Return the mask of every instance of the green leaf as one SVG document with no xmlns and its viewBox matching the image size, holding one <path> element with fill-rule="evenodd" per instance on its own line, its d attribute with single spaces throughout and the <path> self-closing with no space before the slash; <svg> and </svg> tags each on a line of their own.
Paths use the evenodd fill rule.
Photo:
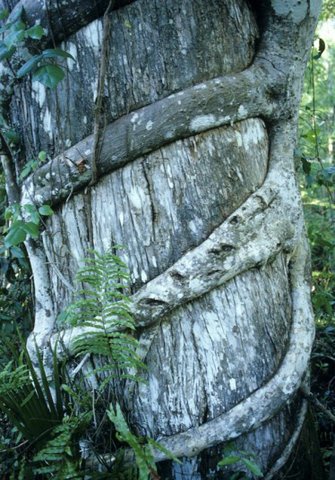
<svg viewBox="0 0 335 480">
<path fill-rule="evenodd" d="M 38 238 L 39 234 L 39 227 L 36 223 L 32 222 L 25 222 L 23 226 L 24 231 L 31 236 L 31 237 L 35 239 Z"/>
<path fill-rule="evenodd" d="M 15 144 L 19 143 L 20 139 L 20 135 L 15 130 L 11 129 L 5 129 L 7 130 L 3 130 L 2 132 L 7 141 L 11 144 Z"/>
<path fill-rule="evenodd" d="M 13 214 L 13 212 L 11 208 L 6 208 L 4 215 L 5 220 L 10 220 L 8 219 L 12 218 Z"/>
<path fill-rule="evenodd" d="M 40 151 L 38 155 L 38 158 L 40 162 L 44 162 L 45 161 L 47 157 L 47 153 L 44 151 Z"/>
<path fill-rule="evenodd" d="M 16 50 L 16 48 L 14 47 L 7 47 L 5 44 L 1 44 L 0 47 L 0 61 L 6 59 L 10 58 L 14 53 Z"/>
<path fill-rule="evenodd" d="M 19 32 L 24 31 L 26 30 L 26 26 L 25 22 L 20 19 L 16 20 L 18 21 L 11 22 L 10 29 L 11 32 Z"/>
<path fill-rule="evenodd" d="M 241 460 L 245 465 L 250 472 L 257 477 L 263 477 L 263 474 L 258 465 L 250 460 L 245 458 L 241 458 Z"/>
<path fill-rule="evenodd" d="M 40 26 L 40 25 L 36 25 L 26 30 L 25 35 L 33 39 L 37 39 L 38 40 L 42 38 L 45 34 L 43 27 Z"/>
<path fill-rule="evenodd" d="M 24 64 L 20 67 L 16 74 L 17 78 L 21 78 L 29 73 L 36 67 L 38 63 L 41 59 L 41 55 L 36 55 L 31 58 Z"/>
<path fill-rule="evenodd" d="M 47 64 L 39 67 L 33 74 L 33 80 L 38 81 L 43 84 L 49 88 L 53 89 L 57 87 L 58 83 L 64 78 L 65 74 L 62 68 L 57 65 Z"/>
<path fill-rule="evenodd" d="M 24 223 L 21 221 L 17 221 L 12 224 L 9 231 L 4 240 L 5 242 L 5 246 L 8 248 L 14 246 L 15 246 L 21 243 L 26 239 L 27 233 L 25 229 L 23 227 Z"/>
<path fill-rule="evenodd" d="M 2 9 L 0 12 L 0 20 L 4 20 L 8 18 L 9 14 L 9 13 L 8 9 Z"/>
<path fill-rule="evenodd" d="M 38 210 L 40 214 L 40 215 L 45 216 L 50 216 L 54 213 L 52 209 L 49 205 L 42 205 Z"/>
<path fill-rule="evenodd" d="M 31 204 L 26 204 L 22 206 L 23 210 L 29 214 L 30 220 L 33 223 L 37 225 L 39 225 L 40 221 L 40 217 L 37 209 L 35 205 Z"/>
<path fill-rule="evenodd" d="M 25 35 L 25 34 L 24 30 L 17 30 L 19 31 L 14 31 L 9 34 L 4 38 L 4 42 L 7 47 L 10 48 L 11 48 L 19 43 L 24 39 Z"/>
<path fill-rule="evenodd" d="M 25 178 L 32 172 L 37 168 L 38 164 L 39 163 L 35 160 L 30 160 L 23 168 L 19 176 L 20 180 L 22 180 Z"/>
<path fill-rule="evenodd" d="M 75 61 L 77 60 L 69 53 L 61 49 L 57 48 L 53 49 L 47 49 L 43 51 L 41 55 L 42 55 L 43 58 L 54 58 L 58 57 L 65 58 L 69 58 Z"/>
<path fill-rule="evenodd" d="M 241 457 L 234 455 L 224 457 L 219 463 L 218 461 L 218 466 L 224 466 L 231 465 L 237 463 L 241 461 Z"/>
</svg>

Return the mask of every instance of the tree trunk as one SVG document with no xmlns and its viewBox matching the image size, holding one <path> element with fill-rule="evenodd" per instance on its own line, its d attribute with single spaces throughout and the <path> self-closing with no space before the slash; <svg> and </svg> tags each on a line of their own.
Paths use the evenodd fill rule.
<svg viewBox="0 0 335 480">
<path fill-rule="evenodd" d="M 297 393 L 307 371 L 314 330 L 309 297 L 308 258 L 301 206 L 295 178 L 293 156 L 301 81 L 319 10 L 319 1 L 180 0 L 143 0 L 119 2 L 109 16 L 111 24 L 107 48 L 102 48 L 105 32 L 101 16 L 109 2 L 98 1 L 95 8 L 85 6 L 91 2 L 62 2 L 61 11 L 50 6 L 48 17 L 37 1 L 22 0 L 28 19 L 39 19 L 56 41 L 66 39 L 61 46 L 77 60 L 67 59 L 68 75 L 56 92 L 46 90 L 41 84 L 27 80 L 16 86 L 10 107 L 11 121 L 21 129 L 23 145 L 17 166 L 45 149 L 50 159 L 21 185 L 21 203 L 52 204 L 55 210 L 39 240 L 26 242 L 35 281 L 36 319 L 33 333 L 40 346 L 48 345 L 56 330 L 56 317 L 72 299 L 75 273 L 90 247 L 102 252 L 122 244 L 120 255 L 131 271 L 133 307 L 144 360 L 147 365 L 146 382 L 135 387 L 125 384 L 123 402 L 138 433 L 155 438 L 184 460 L 182 465 L 170 464 L 162 467 L 164 478 L 215 478 L 216 463 L 222 456 L 223 443 L 236 438 L 236 448 L 253 452 L 267 479 L 278 476 L 295 446 L 305 418 L 306 405 Z M 77 333 L 76 329 L 61 333 L 68 352 Z M 102 49 L 108 75 L 98 92 Z M 90 184 L 96 162 L 97 178 Z M 166 459 L 160 451 L 157 461 Z"/>
</svg>

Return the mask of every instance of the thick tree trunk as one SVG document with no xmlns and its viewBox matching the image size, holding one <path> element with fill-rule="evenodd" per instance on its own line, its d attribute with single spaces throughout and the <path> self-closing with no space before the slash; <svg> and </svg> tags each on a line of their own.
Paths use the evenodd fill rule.
<svg viewBox="0 0 335 480">
<path fill-rule="evenodd" d="M 41 241 L 27 243 L 35 280 L 36 310 L 35 337 L 41 346 L 47 344 L 56 330 L 55 318 L 72 299 L 75 272 L 90 247 L 103 252 L 118 244 L 124 245 L 121 255 L 131 271 L 134 315 L 138 323 L 142 354 L 148 366 L 146 382 L 135 387 L 126 384 L 123 401 L 138 432 L 158 438 L 177 455 L 185 458 L 182 466 L 166 466 L 167 478 L 209 478 L 227 440 L 236 439 L 237 448 L 253 452 L 268 479 L 275 477 L 290 456 L 304 421 L 307 405 L 296 395 L 307 370 L 314 329 L 309 297 L 307 253 L 301 208 L 294 172 L 293 153 L 301 79 L 319 8 L 318 2 L 296 1 L 247 2 L 243 0 L 137 0 L 112 12 L 106 82 L 102 88 L 104 125 L 98 159 L 95 154 L 97 118 L 94 114 L 103 31 L 101 18 L 84 24 L 101 15 L 108 2 L 98 2 L 99 9 L 84 13 L 80 2 L 62 2 L 66 26 L 55 20 L 53 8 L 48 12 L 55 39 L 67 38 L 62 47 L 77 59 L 68 61 L 68 77 L 55 94 L 28 80 L 17 87 L 11 105 L 12 121 L 22 128 L 25 159 L 36 156 L 43 149 L 52 159 L 23 183 L 21 202 L 53 203 L 56 213 L 49 219 Z M 45 11 L 26 0 L 27 17 L 45 19 Z M 77 330 L 62 332 L 68 355 Z M 89 187 L 93 161 L 97 161 L 98 183 Z M 160 451 L 157 460 L 165 459 Z"/>
</svg>

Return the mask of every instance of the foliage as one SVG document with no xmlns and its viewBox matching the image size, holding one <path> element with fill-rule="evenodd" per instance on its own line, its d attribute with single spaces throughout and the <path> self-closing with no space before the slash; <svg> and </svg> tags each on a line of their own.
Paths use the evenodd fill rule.
<svg viewBox="0 0 335 480">
<path fill-rule="evenodd" d="M 54 213 L 49 205 L 44 205 L 37 207 L 33 204 L 17 205 L 19 204 L 13 204 L 6 208 L 4 216 L 6 221 L 10 221 L 9 226 L 4 228 L 4 233 L 7 233 L 4 239 L 4 244 L 5 248 L 15 247 L 25 241 L 28 236 L 36 240 L 39 235 L 39 229 L 41 222 L 42 216 L 50 216 Z"/>
<path fill-rule="evenodd" d="M 78 417 L 70 417 L 64 416 L 60 425 L 53 428 L 51 438 L 38 452 L 33 458 L 35 474 L 41 474 L 50 476 L 58 480 L 83 478 L 80 472 L 80 458 L 78 450 L 79 438 L 84 432 L 91 418 L 91 411 L 86 414 L 83 414 Z"/>
<path fill-rule="evenodd" d="M 77 299 L 66 311 L 66 321 L 73 326 L 82 326 L 92 330 L 85 330 L 85 334 L 78 336 L 74 344 L 76 355 L 90 354 L 101 355 L 108 358 L 108 362 L 95 370 L 95 373 L 106 374 L 105 378 L 101 385 L 102 389 L 114 377 L 140 379 L 129 372 L 133 370 L 137 370 L 144 367 L 136 352 L 139 342 L 129 333 L 135 331 L 135 324 L 130 312 L 130 304 L 129 299 L 124 292 L 127 286 L 128 276 L 125 264 L 115 255 L 110 252 L 103 255 L 91 251 L 91 256 L 85 259 L 85 264 L 77 274 L 77 279 L 84 287 L 77 292 Z"/>
<path fill-rule="evenodd" d="M 234 465 L 243 465 L 245 469 L 241 470 L 241 469 L 234 473 L 230 476 L 230 480 L 234 480 L 264 477 L 259 467 L 255 461 L 255 455 L 249 452 L 241 450 L 237 450 L 233 443 L 228 443 L 224 450 L 224 457 L 218 464 L 219 467 L 226 467 Z"/>
<path fill-rule="evenodd" d="M 59 365 L 57 358 L 57 341 L 52 353 L 52 365 L 48 376 L 41 353 L 36 349 L 37 366 L 35 366 L 22 340 L 23 353 L 18 356 L 14 351 L 14 360 L 5 365 L 0 377 L 0 408 L 8 430 L 8 420 L 20 434 L 15 440 L 15 435 L 11 434 L 14 448 L 4 442 L 5 458 L 3 464 L 8 470 L 15 471 L 24 478 L 47 475 L 58 480 L 96 477 L 85 464 L 79 444 L 99 445 L 99 437 L 105 438 L 106 429 L 110 439 L 106 450 L 116 458 L 108 468 L 116 479 L 158 479 L 153 454 L 153 450 L 160 450 L 175 461 L 179 461 L 155 441 L 149 438 L 144 441 L 132 433 L 119 404 L 114 398 L 108 409 L 98 412 L 105 405 L 106 391 L 110 390 L 107 380 L 111 377 L 110 370 L 114 370 L 112 377 L 138 379 L 135 375 L 126 374 L 125 370 L 143 367 L 136 353 L 137 342 L 130 334 L 135 328 L 130 312 L 130 302 L 125 292 L 128 275 L 125 266 L 117 256 L 111 253 L 102 255 L 92 251 L 83 268 L 79 270 L 77 277 L 84 287 L 77 293 L 80 297 L 70 308 L 67 315 L 74 325 L 98 326 L 97 331 L 89 335 L 89 342 L 80 338 L 76 348 L 77 355 L 92 353 L 107 357 L 108 369 L 104 366 L 94 370 L 100 380 L 100 384 L 92 395 L 87 389 L 87 377 L 82 373 L 78 380 L 68 372 L 69 366 Z M 91 447 L 89 454 L 101 458 Z M 92 441 L 92 430 L 96 436 Z M 121 335 L 119 329 L 126 330 Z M 134 454 L 129 456 L 130 448 Z M 112 430 L 108 418 L 113 424 Z M 102 421 L 98 423 L 99 414 Z M 25 449 L 19 448 L 22 443 Z"/>
<path fill-rule="evenodd" d="M 157 477 L 157 472 L 153 456 L 149 445 L 141 445 L 139 439 L 130 431 L 127 423 L 123 415 L 119 404 L 116 404 L 116 409 L 111 405 L 107 413 L 110 420 L 115 426 L 117 433 L 116 437 L 119 441 L 124 442 L 129 445 L 134 453 L 138 470 L 138 480 L 147 480 L 152 475 Z"/>
<path fill-rule="evenodd" d="M 135 457 L 135 465 L 125 459 L 123 449 L 120 449 L 118 453 L 119 458 L 117 458 L 115 463 L 120 466 L 115 470 L 119 472 L 122 471 L 124 476 L 130 479 L 138 478 L 138 480 L 159 479 L 156 466 L 154 461 L 153 450 L 157 450 L 162 452 L 170 459 L 178 463 L 182 463 L 173 454 L 157 442 L 150 438 L 143 439 L 136 436 L 131 432 L 122 412 L 119 404 L 117 403 L 115 407 L 111 404 L 107 412 L 108 417 L 116 429 L 116 437 L 120 442 L 125 443 L 131 448 L 132 453 Z"/>
<path fill-rule="evenodd" d="M 331 411 L 335 410 L 334 382 L 335 382 L 334 372 L 335 360 L 333 353 L 335 349 L 335 269 L 335 169 L 334 165 L 335 151 L 334 127 L 335 81 L 335 48 L 330 39 L 324 38 L 325 49 L 322 55 L 317 56 L 316 51 L 312 52 L 311 58 L 307 71 L 300 118 L 300 129 L 298 154 L 302 163 L 302 171 L 304 175 L 302 191 L 307 231 L 311 246 L 312 270 L 312 297 L 317 329 L 316 340 L 312 355 L 312 389 L 325 407 Z M 324 454 L 326 470 L 333 445 L 332 430 L 329 420 L 322 412 L 318 412 L 320 443 Z M 334 14 L 333 0 L 324 2 L 324 13 L 326 17 Z M 324 35 L 321 27 L 320 33 Z"/>
<path fill-rule="evenodd" d="M 15 246 L 7 249 L 2 242 L 4 234 L 7 227 L 5 217 L 6 202 L 7 198 L 3 182 L 3 178 L 0 174 L 0 279 L 0 337 L 3 336 L 7 338 L 14 337 L 18 324 L 24 333 L 31 330 L 32 320 L 32 312 L 30 282 L 30 271 L 25 249 Z"/>
<path fill-rule="evenodd" d="M 61 425 L 69 402 L 69 395 L 62 390 L 62 372 L 58 365 L 55 351 L 53 357 L 52 378 L 48 378 L 41 354 L 37 351 L 38 370 L 33 365 L 32 360 L 22 339 L 21 346 L 22 351 L 20 355 L 13 351 L 13 360 L 6 365 L 0 375 L 0 409 L 6 416 L 9 421 L 20 434 L 18 439 L 27 441 L 27 454 L 42 448 L 53 434 L 55 427 Z M 10 463 L 6 457 L 12 450 L 6 448 L 2 464 L 10 470 L 13 469 L 20 451 L 16 453 L 14 449 L 9 456 Z M 26 462 L 19 462 L 21 468 L 25 469 L 30 467 L 28 460 L 30 456 L 24 455 Z"/>
<path fill-rule="evenodd" d="M 335 225 L 334 221 L 335 209 L 335 168 L 333 163 L 334 155 L 334 117 L 333 106 L 335 102 L 335 95 L 333 87 L 335 80 L 334 72 L 335 62 L 335 49 L 327 39 L 325 52 L 319 59 L 315 61 L 315 51 L 312 52 L 305 80 L 305 89 L 302 102 L 299 126 L 299 147 L 297 152 L 301 159 L 303 172 L 305 177 L 305 183 L 302 193 L 308 234 L 312 250 L 313 288 L 312 298 L 317 324 L 324 325 L 333 320 L 335 301 L 335 274 L 334 270 L 335 260 Z"/>
<path fill-rule="evenodd" d="M 321 15 L 320 17 L 320 21 L 323 21 L 332 18 L 334 18 L 335 6 L 335 1 L 333 0 L 323 0 L 322 7 Z"/>
<path fill-rule="evenodd" d="M 0 15 L 0 20 L 7 20 L 0 30 L 3 35 L 2 41 L 0 44 L 0 61 L 12 59 L 17 52 L 19 48 L 28 45 L 27 41 L 40 41 L 45 34 L 44 30 L 40 25 L 36 24 L 30 27 L 25 24 L 24 17 L 24 8 L 22 7 L 14 10 L 9 17 L 8 11 L 3 10 Z M 15 75 L 18 80 L 31 72 L 33 80 L 40 82 L 49 88 L 56 88 L 59 82 L 63 79 L 65 75 L 63 67 L 54 60 L 70 58 L 75 60 L 69 53 L 57 48 L 43 50 L 40 54 L 33 55 L 18 68 Z"/>
<path fill-rule="evenodd" d="M 27 176 L 34 172 L 40 165 L 46 161 L 47 157 L 47 153 L 44 151 L 40 151 L 37 159 L 33 159 L 28 161 L 23 168 L 19 176 L 20 180 L 24 180 Z"/>
</svg>

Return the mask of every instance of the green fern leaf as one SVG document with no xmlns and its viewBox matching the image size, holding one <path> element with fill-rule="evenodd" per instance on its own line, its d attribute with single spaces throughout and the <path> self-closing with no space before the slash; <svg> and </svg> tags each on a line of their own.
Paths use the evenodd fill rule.
<svg viewBox="0 0 335 480">
<path fill-rule="evenodd" d="M 125 293 L 129 278 L 126 266 L 119 257 L 111 253 L 101 254 L 91 250 L 91 256 L 85 259 L 85 264 L 78 272 L 76 278 L 83 286 L 77 293 L 77 300 L 68 307 L 66 317 L 72 326 L 82 326 L 93 330 L 77 337 L 74 343 L 74 350 L 76 355 L 83 355 L 89 353 L 95 355 L 100 355 L 107 358 L 107 364 L 95 369 L 93 373 L 104 373 L 104 378 L 100 388 L 104 388 L 110 378 L 130 378 L 134 380 L 141 380 L 138 376 L 131 373 L 145 368 L 137 353 L 138 342 L 131 334 L 135 329 L 135 323 L 130 310 L 130 300 Z"/>
</svg>

